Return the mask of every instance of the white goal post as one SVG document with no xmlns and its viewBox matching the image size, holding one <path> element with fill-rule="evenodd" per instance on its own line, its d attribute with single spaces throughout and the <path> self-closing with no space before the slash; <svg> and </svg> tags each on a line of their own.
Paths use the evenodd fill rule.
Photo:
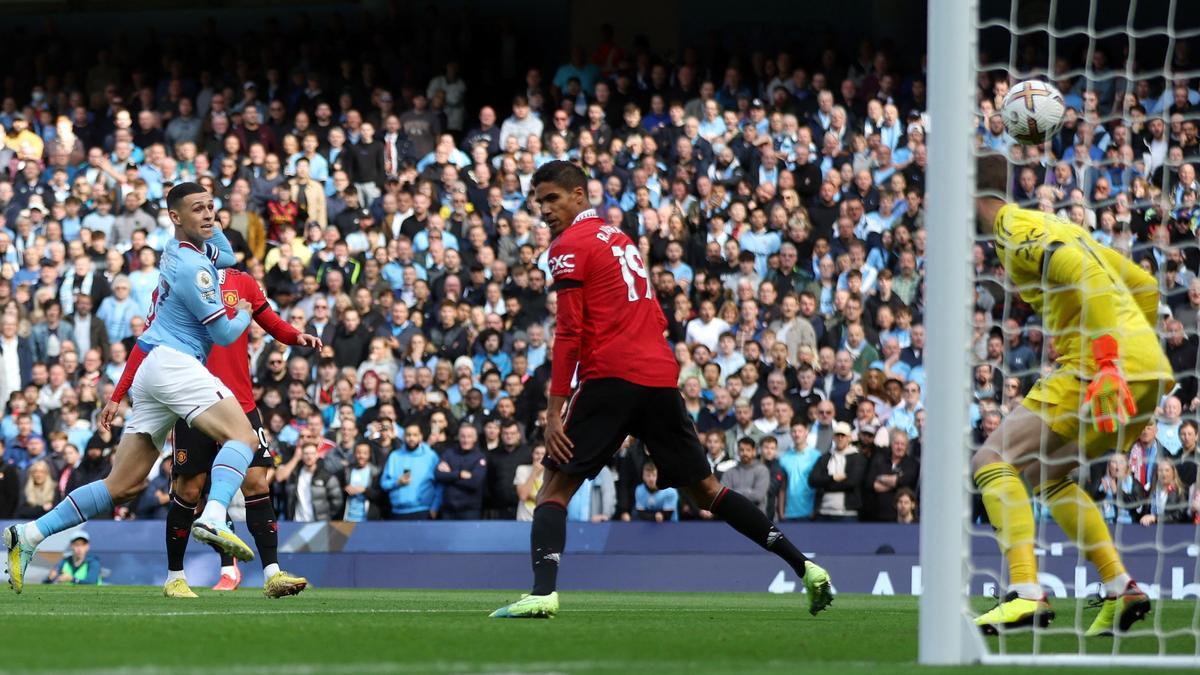
<svg viewBox="0 0 1200 675">
<path fill-rule="evenodd" d="M 973 213 L 976 25 L 978 13 L 977 0 L 930 0 L 928 12 L 928 94 L 930 119 L 926 205 L 926 223 L 929 231 L 926 266 L 926 325 L 937 327 L 927 332 L 927 367 L 925 449 L 921 480 L 920 558 L 923 582 L 919 603 L 919 661 L 928 665 L 946 665 L 979 662 L 984 645 L 967 616 L 969 542 L 965 525 L 969 516 L 967 491 L 968 387 L 967 352 L 970 338 Z"/>
<path fill-rule="evenodd" d="M 921 481 L 920 565 L 923 582 L 919 599 L 919 662 L 924 665 L 1000 664 L 1014 666 L 1126 666 L 1200 668 L 1200 639 L 1195 618 L 1189 629 L 1176 630 L 1193 638 L 1185 651 L 1164 649 L 1143 655 L 1119 653 L 1119 646 L 1078 637 L 1078 651 L 1044 648 L 1037 629 L 1029 645 L 985 640 L 970 620 L 978 610 L 971 602 L 982 590 L 972 586 L 972 481 L 969 468 L 973 293 L 974 204 L 977 115 L 976 90 L 980 68 L 995 69 L 995 64 L 980 64 L 980 30 L 986 28 L 1006 28 L 1015 40 L 1027 33 L 1043 31 L 1050 41 L 1050 62 L 1041 73 L 1054 73 L 1055 41 L 1068 35 L 1088 38 L 1084 76 L 1091 76 L 1091 59 L 1097 40 L 1122 34 L 1120 28 L 1096 29 L 1096 9 L 1102 0 L 1072 0 L 1080 9 L 1090 7 L 1088 25 L 1063 29 L 1053 23 L 1032 28 L 1015 24 L 1021 0 L 1011 0 L 1011 21 L 981 22 L 979 0 L 928 0 L 928 165 L 926 181 L 926 223 L 929 232 L 925 266 L 927 343 L 925 405 L 927 411 Z M 1163 5 L 1163 13 L 1148 31 L 1134 25 L 1139 0 L 1127 0 L 1121 17 L 1131 44 L 1144 33 L 1160 32 L 1172 47 L 1179 36 L 1200 36 L 1200 26 L 1176 30 L 1176 9 L 1193 0 L 1166 0 L 1144 4 Z M 1061 599 L 1060 620 L 1068 624 L 1073 613 L 1078 624 L 1082 599 Z M 1054 17 L 1057 9 L 1072 4 L 1066 0 L 1029 2 Z M 1137 78 L 1161 77 L 1171 86 L 1169 63 L 1160 70 L 1138 72 Z M 1132 65 L 1117 74 L 1133 81 Z M 1017 57 L 1014 48 L 999 58 L 1006 62 Z M 1011 60 L 1008 71 L 1017 77 L 1020 70 Z M 1186 570 L 1195 582 L 1196 569 Z"/>
</svg>

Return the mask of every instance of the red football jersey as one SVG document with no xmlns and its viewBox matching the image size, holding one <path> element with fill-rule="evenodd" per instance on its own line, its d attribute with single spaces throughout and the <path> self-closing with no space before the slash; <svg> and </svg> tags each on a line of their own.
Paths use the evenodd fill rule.
<svg viewBox="0 0 1200 675">
<path fill-rule="evenodd" d="M 551 394 L 569 396 L 577 364 L 580 384 L 590 379 L 614 377 L 649 387 L 677 387 L 678 366 L 664 336 L 667 323 L 655 295 L 648 271 L 634 242 L 617 227 L 609 226 L 591 208 L 579 214 L 571 225 L 549 246 L 548 260 L 558 304 L 552 371 Z"/>
<path fill-rule="evenodd" d="M 252 304 L 252 318 L 273 335 L 287 344 L 294 344 L 298 332 L 279 317 L 270 306 L 259 284 L 248 274 L 232 268 L 219 270 L 221 299 L 231 320 L 236 316 L 235 305 L 243 299 Z M 228 386 L 246 412 L 254 409 L 256 405 L 253 395 L 249 366 L 247 329 L 231 344 L 224 346 L 214 344 L 205 363 L 210 371 Z M 278 334 L 279 324 L 285 329 L 282 335 Z"/>
<path fill-rule="evenodd" d="M 243 298 L 252 305 L 252 318 L 272 336 L 287 345 L 296 345 L 300 332 L 282 319 L 270 306 L 257 282 L 248 274 L 232 268 L 219 270 L 219 284 L 223 303 L 231 319 L 236 315 L 236 304 Z M 248 328 L 232 344 L 223 347 L 215 343 L 211 349 L 206 364 L 209 370 L 230 388 L 246 413 L 255 408 L 249 369 L 248 344 Z M 124 368 L 120 380 L 116 383 L 111 400 L 117 403 L 123 400 L 147 352 L 143 351 L 140 343 L 135 343 Z"/>
</svg>

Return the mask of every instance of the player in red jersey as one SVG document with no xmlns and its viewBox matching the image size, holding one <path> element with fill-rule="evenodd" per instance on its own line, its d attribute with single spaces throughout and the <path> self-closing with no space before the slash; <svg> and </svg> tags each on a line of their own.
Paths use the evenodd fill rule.
<svg viewBox="0 0 1200 675">
<path fill-rule="evenodd" d="M 266 432 L 253 396 L 248 360 L 248 330 L 228 346 L 214 345 L 207 361 L 208 369 L 231 389 L 257 433 L 260 445 L 243 481 L 242 491 L 245 496 L 247 526 L 255 541 L 264 572 L 264 593 L 270 597 L 293 595 L 305 589 L 307 581 L 279 569 L 276 515 L 270 501 L 267 470 L 275 465 L 267 444 Z M 171 498 L 166 523 L 168 575 L 163 594 L 169 597 L 197 597 L 188 587 L 182 567 L 189 533 L 210 470 L 219 448 L 213 440 L 180 420 L 175 427 Z M 231 268 L 219 271 L 221 299 L 230 312 L 242 301 L 249 302 L 254 320 L 277 340 L 285 344 L 321 348 L 321 341 L 313 336 L 300 333 L 273 311 L 257 282 L 246 273 Z M 114 414 L 145 354 L 136 345 L 108 405 Z M 222 577 L 216 590 L 234 590 L 241 581 L 232 560 L 222 556 Z M 112 414 L 105 414 L 101 421 L 111 420 Z"/>
<path fill-rule="evenodd" d="M 804 556 L 749 499 L 722 486 L 712 474 L 677 385 L 678 368 L 663 334 L 668 325 L 654 293 L 654 286 L 634 242 L 617 227 L 608 226 L 587 204 L 585 173 L 569 161 L 550 161 L 537 170 L 531 180 L 544 221 L 554 236 L 547 256 L 558 301 L 546 434 L 545 478 L 538 497 L 530 536 L 534 582 L 531 594 L 492 613 L 493 618 L 553 617 L 559 608 L 555 582 L 566 535 L 566 505 L 586 478 L 594 478 L 611 459 L 627 435 L 643 440 L 658 470 L 659 488 L 676 486 L 748 538 L 782 558 L 803 578 L 814 615 L 833 602 L 828 573 Z M 579 383 L 571 396 L 571 381 L 576 375 Z"/>
</svg>

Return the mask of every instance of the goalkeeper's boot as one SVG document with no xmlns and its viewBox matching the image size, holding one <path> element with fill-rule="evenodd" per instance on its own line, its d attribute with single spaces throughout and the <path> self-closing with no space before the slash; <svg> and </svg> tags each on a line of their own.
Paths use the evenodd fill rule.
<svg viewBox="0 0 1200 675">
<path fill-rule="evenodd" d="M 1107 636 L 1128 631 L 1134 623 L 1143 619 L 1151 610 L 1150 598 L 1137 586 L 1136 582 L 1130 581 L 1125 590 L 1120 596 L 1103 598 L 1100 604 L 1101 610 L 1085 633 L 1086 637 Z"/>
<path fill-rule="evenodd" d="M 225 522 L 209 521 L 198 519 L 193 524 L 191 531 L 193 537 L 203 543 L 213 546 L 226 554 L 244 562 L 253 560 L 255 556 L 249 546 L 233 532 Z"/>
<path fill-rule="evenodd" d="M 1010 593 L 997 606 L 975 619 L 975 623 L 985 635 L 996 635 L 1000 632 L 1030 626 L 1035 624 L 1045 629 L 1056 616 L 1044 595 L 1039 600 L 1022 599 L 1015 591 Z"/>
<path fill-rule="evenodd" d="M 547 595 L 525 595 L 519 600 L 511 604 L 496 610 L 490 614 L 489 618 L 552 618 L 558 613 L 559 605 L 557 591 Z"/>
<path fill-rule="evenodd" d="M 237 564 L 236 558 L 233 562 L 234 573 L 232 575 L 224 573 L 222 573 L 219 580 L 212 590 L 217 591 L 236 591 L 240 585 L 242 578 L 242 573 Z"/>
<path fill-rule="evenodd" d="M 18 595 L 22 592 L 25 572 L 34 555 L 36 547 L 28 544 L 24 541 L 23 534 L 24 525 L 11 525 L 4 529 L 3 536 L 4 544 L 7 550 L 7 570 L 10 586 Z"/>
<path fill-rule="evenodd" d="M 297 595 L 308 587 L 308 582 L 306 578 L 292 575 L 285 571 L 280 570 L 265 581 L 263 591 L 265 596 L 271 599 Z"/>
<path fill-rule="evenodd" d="M 167 581 L 164 586 L 163 591 L 164 597 L 173 598 L 189 598 L 193 599 L 198 597 L 190 588 L 185 578 L 175 578 Z"/>
<path fill-rule="evenodd" d="M 831 582 L 827 571 L 810 560 L 805 562 L 806 571 L 803 580 L 806 591 L 809 598 L 809 613 L 814 616 L 831 605 L 834 599 Z"/>
</svg>

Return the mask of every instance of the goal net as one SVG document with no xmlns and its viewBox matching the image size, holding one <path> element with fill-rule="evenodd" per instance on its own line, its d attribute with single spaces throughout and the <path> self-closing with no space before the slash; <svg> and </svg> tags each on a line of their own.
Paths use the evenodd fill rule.
<svg viewBox="0 0 1200 675">
<path fill-rule="evenodd" d="M 929 0 L 929 71 L 926 287 L 929 354 L 943 356 L 927 360 L 926 437 L 934 440 L 922 473 L 920 661 L 927 664 L 971 663 L 1176 666 L 1200 667 L 1200 506 L 1194 421 L 1200 413 L 1197 385 L 1197 335 L 1200 331 L 1199 171 L 1200 165 L 1200 3 L 1189 0 Z M 1052 622 L 984 638 L 972 620 L 1002 601 L 1009 587 L 1008 569 L 972 476 L 970 457 L 981 441 L 1016 409 L 1035 381 L 1055 368 L 1056 338 L 999 265 L 992 239 L 975 231 L 976 158 L 996 152 L 1009 157 L 1008 202 L 1051 213 L 1091 230 L 1093 237 L 1154 275 L 1161 291 L 1155 325 L 1174 372 L 1175 387 L 1156 383 L 1154 416 L 1142 434 L 1127 428 L 1101 448 L 1089 433 L 1093 420 L 1080 405 L 1076 443 L 1064 451 L 1046 436 L 1032 464 L 1018 464 L 1033 513 L 1038 579 L 1057 615 Z M 1077 464 L 1069 477 L 1096 502 L 1126 569 L 1153 602 L 1153 612 L 1116 637 L 1086 637 L 1104 591 L 1098 571 L 1088 560 L 1081 527 L 1066 533 L 1035 489 Z M 1024 146 L 1007 136 L 997 112 L 1009 86 L 1030 78 L 1052 83 L 1063 93 L 1068 109 L 1063 130 L 1040 146 Z M 1084 390 L 1092 374 L 1079 373 Z"/>
</svg>

